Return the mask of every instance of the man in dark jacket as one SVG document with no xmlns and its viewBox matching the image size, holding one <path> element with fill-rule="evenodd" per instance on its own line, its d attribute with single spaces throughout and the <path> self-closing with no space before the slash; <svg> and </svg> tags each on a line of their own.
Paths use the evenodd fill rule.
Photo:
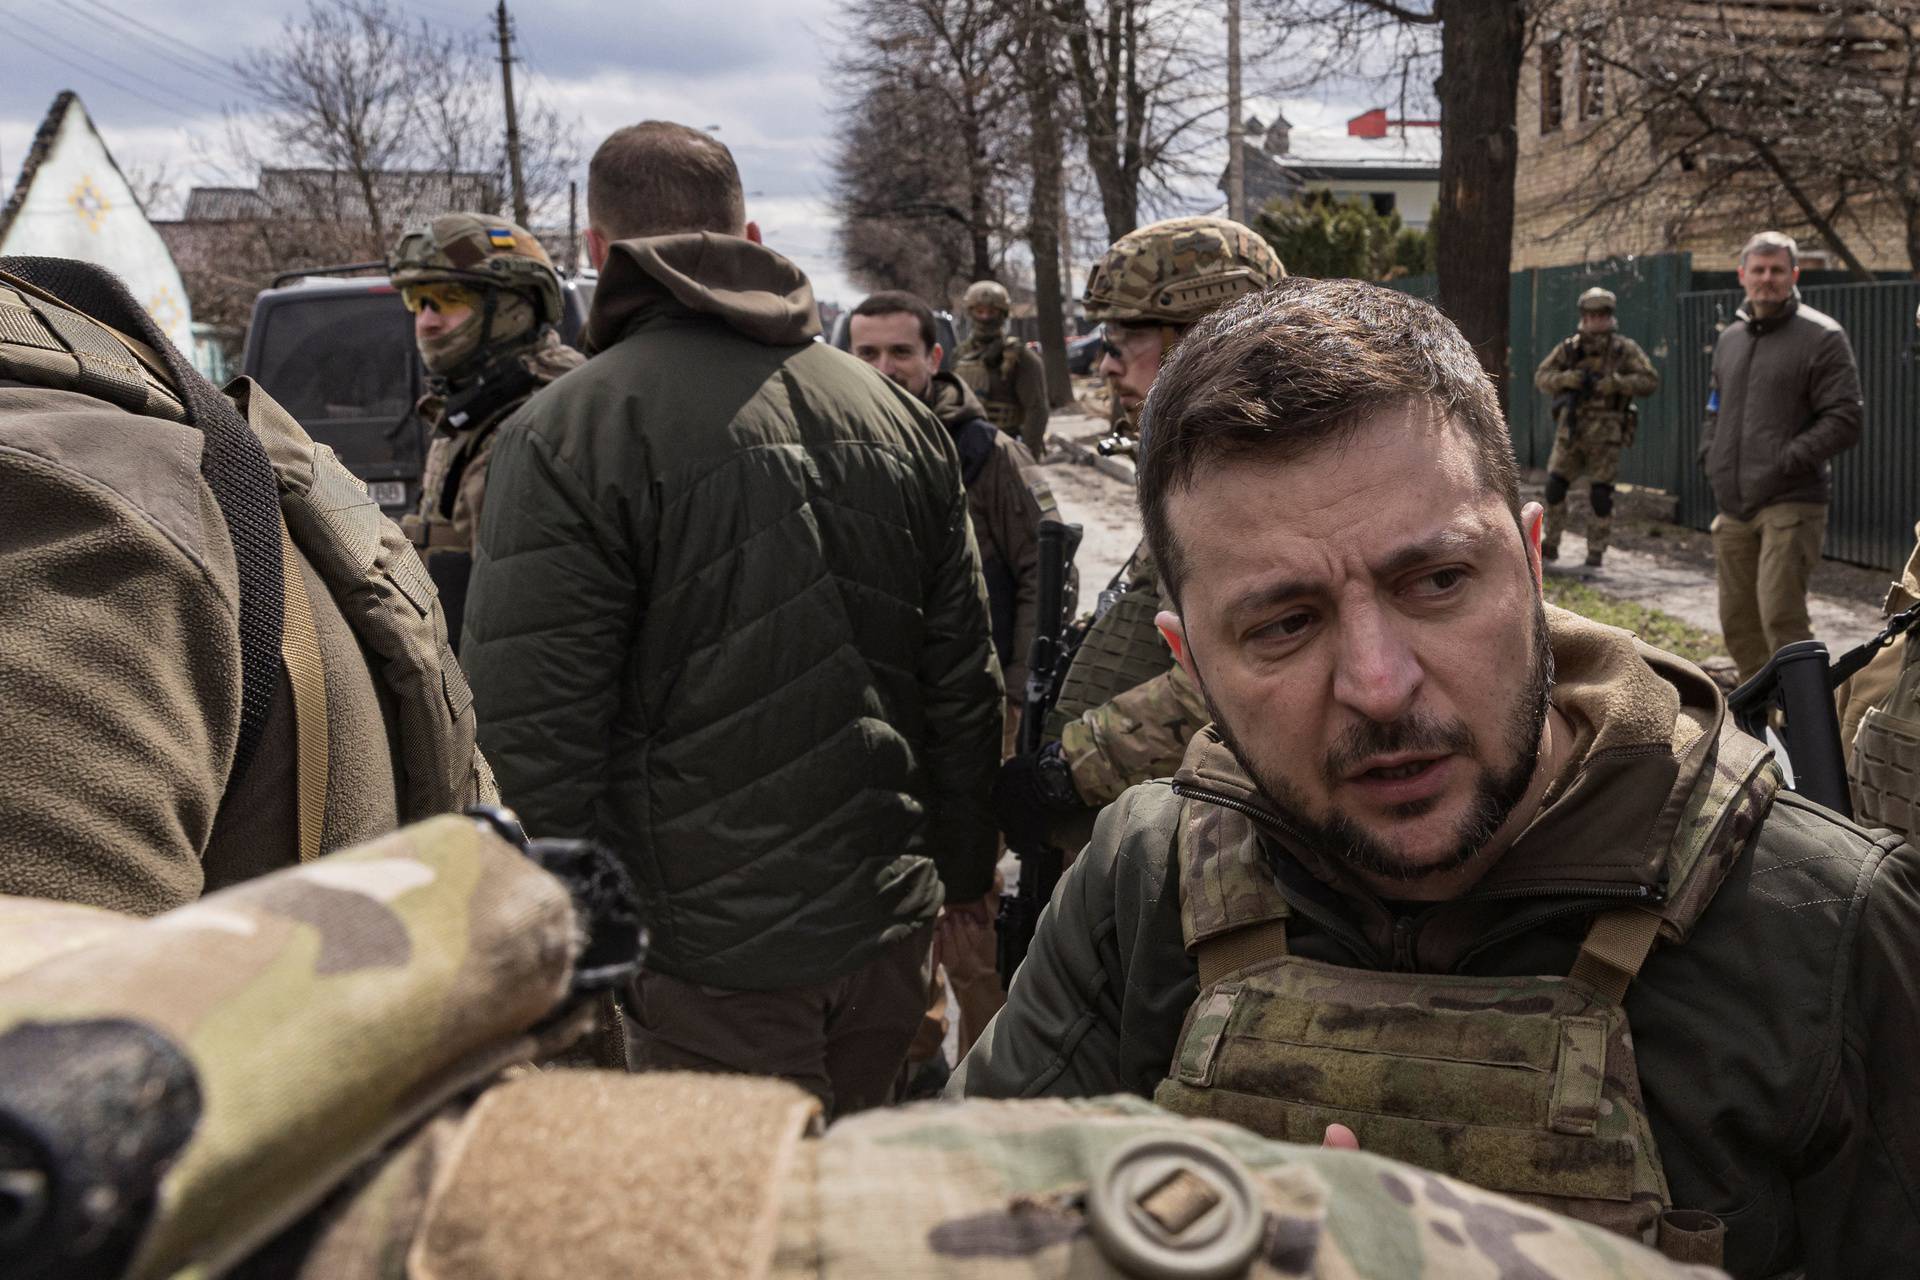
<svg viewBox="0 0 1920 1280">
<path fill-rule="evenodd" d="M 597 837 L 629 858 L 653 936 L 647 975 L 630 995 L 631 1049 L 639 1066 L 748 1071 L 789 1077 L 842 1113 L 883 1102 L 923 1009 L 931 926 L 943 897 L 975 902 L 990 889 L 996 845 L 986 802 L 998 753 L 1002 697 L 979 567 L 953 442 L 924 406 L 821 342 L 809 283 L 744 220 L 739 177 L 726 147 L 686 127 L 652 121 L 615 132 L 590 165 L 588 246 L 601 274 L 586 332 L 590 362 L 529 400 L 496 443 L 468 613 L 468 650 L 484 738 L 499 755 L 502 794 L 536 835 Z"/>
<path fill-rule="evenodd" d="M 947 428 L 958 451 L 974 534 L 979 548 L 989 596 L 994 645 L 1006 678 L 1006 730 L 1002 755 L 1011 754 L 1037 609 L 1040 522 L 1058 515 L 1051 491 L 1025 446 L 990 423 L 972 389 L 955 374 L 941 370 L 942 355 L 932 310 L 921 298 L 903 291 L 884 291 L 865 298 L 850 314 L 849 334 L 852 353 L 929 406 Z M 974 903 L 947 902 L 938 925 L 935 954 L 959 1005 L 959 1051 L 964 1055 L 1005 999 L 996 967 L 995 922 L 997 891 Z M 931 1063 L 942 1050 L 945 1032 L 945 984 L 935 980 L 928 1017 L 909 1054 L 911 1064 Z"/>
<path fill-rule="evenodd" d="M 1862 412 L 1860 379 L 1848 339 L 1836 320 L 1801 303 L 1797 290 L 1797 246 L 1790 237 L 1771 231 L 1757 234 L 1742 251 L 1738 273 L 1748 299 L 1716 344 L 1700 454 L 1720 510 L 1712 523 L 1722 632 L 1743 681 L 1756 673 L 1780 646 L 1813 637 L 1806 601 L 1809 576 L 1820 558 L 1831 492 L 1829 460 L 1858 442 Z"/>
<path fill-rule="evenodd" d="M 1715 685 L 1689 664 L 1540 601 L 1542 508 L 1521 506 L 1507 433 L 1493 388 L 1460 332 L 1425 303 L 1357 281 L 1289 281 L 1225 307 L 1188 334 L 1152 388 L 1139 501 L 1175 609 L 1158 620 L 1214 714 L 1173 779 L 1136 786 L 1102 814 L 1091 843 L 1064 876 L 1003 1010 L 962 1066 L 960 1089 L 987 1096 L 1151 1094 L 1163 1105 L 1295 1141 L 1341 1140 L 1559 1208 L 1699 1262 L 1723 1258 L 1737 1277 L 1909 1275 L 1920 1244 L 1920 1098 L 1910 1084 L 1920 1033 L 1913 939 L 1920 931 L 1920 854 L 1887 832 L 1868 832 L 1784 790 L 1768 750 L 1733 727 Z"/>
</svg>

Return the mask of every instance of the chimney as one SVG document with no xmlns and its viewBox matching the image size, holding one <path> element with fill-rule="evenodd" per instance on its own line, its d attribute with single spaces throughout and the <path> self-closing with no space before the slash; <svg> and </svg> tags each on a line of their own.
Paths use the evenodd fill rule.
<svg viewBox="0 0 1920 1280">
<path fill-rule="evenodd" d="M 1275 156 L 1286 156 L 1290 149 L 1290 124 L 1282 114 L 1277 114 L 1272 124 L 1267 128 L 1263 142 L 1263 149 L 1269 154 Z M 1254 125 L 1249 121 L 1250 130 Z"/>
</svg>

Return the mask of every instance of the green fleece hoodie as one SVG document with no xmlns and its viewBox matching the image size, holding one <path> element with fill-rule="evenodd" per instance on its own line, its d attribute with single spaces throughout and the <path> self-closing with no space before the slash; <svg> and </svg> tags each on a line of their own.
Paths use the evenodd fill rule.
<svg viewBox="0 0 1920 1280">
<path fill-rule="evenodd" d="M 463 653 L 503 796 L 536 836 L 596 836 L 624 856 L 635 874 L 654 937 L 649 965 L 681 979 L 734 989 L 794 987 L 848 973 L 937 912 L 942 888 L 961 901 L 989 890 L 996 844 L 986 801 L 999 755 L 1002 694 L 979 567 L 952 439 L 923 405 L 857 360 L 820 342 L 809 283 L 786 259 L 743 238 L 695 232 L 613 245 L 588 320 L 589 363 L 538 393 L 499 431 L 479 535 Z"/>
<path fill-rule="evenodd" d="M 1213 732 L 1198 735 L 1177 778 L 1132 788 L 1102 814 L 1091 843 L 1062 880 L 1001 1013 L 965 1061 L 952 1091 L 987 1096 L 1150 1094 L 1166 1074 L 1198 983 L 1187 937 L 1220 932 L 1221 917 L 1256 923 L 1266 898 L 1283 901 L 1293 955 L 1361 969 L 1496 976 L 1568 974 L 1592 915 L 1631 902 L 1662 915 L 1662 936 L 1625 997 L 1640 1079 L 1675 1205 L 1715 1213 L 1727 1224 L 1726 1267 L 1736 1277 L 1778 1275 L 1803 1266 L 1810 1277 L 1906 1276 L 1920 1252 L 1920 1091 L 1911 1086 L 1920 1033 L 1920 854 L 1885 832 L 1869 833 L 1783 790 L 1747 837 L 1723 841 L 1700 873 L 1676 878 L 1667 843 L 1652 837 L 1677 810 L 1700 822 L 1727 797 L 1696 744 L 1723 729 L 1725 701 L 1698 669 L 1568 613 L 1548 610 L 1557 673 L 1554 701 L 1576 729 L 1576 761 L 1516 843 L 1469 894 L 1410 915 L 1393 911 L 1323 852 L 1295 842 Z M 1268 870 L 1236 887 L 1179 865 L 1177 834 L 1192 813 L 1215 818 L 1214 865 Z"/>
</svg>

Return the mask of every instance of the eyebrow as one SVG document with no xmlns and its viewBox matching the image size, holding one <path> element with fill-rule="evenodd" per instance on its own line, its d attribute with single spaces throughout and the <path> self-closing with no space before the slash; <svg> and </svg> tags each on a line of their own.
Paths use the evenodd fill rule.
<svg viewBox="0 0 1920 1280">
<path fill-rule="evenodd" d="M 1486 539 L 1485 533 L 1454 528 L 1442 530 L 1420 541 L 1396 550 L 1377 563 L 1368 565 L 1375 578 L 1391 579 L 1421 565 L 1465 554 L 1484 544 Z M 1326 586 L 1323 579 L 1294 578 L 1274 580 L 1248 588 L 1230 601 L 1224 611 L 1230 616 L 1255 611 L 1293 599 L 1323 594 Z"/>
</svg>

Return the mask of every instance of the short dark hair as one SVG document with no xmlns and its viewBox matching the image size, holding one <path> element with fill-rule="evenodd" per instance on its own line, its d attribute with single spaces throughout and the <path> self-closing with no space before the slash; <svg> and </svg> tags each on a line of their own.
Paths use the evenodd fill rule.
<svg viewBox="0 0 1920 1280">
<path fill-rule="evenodd" d="M 708 231 L 737 236 L 746 224 L 741 180 L 729 148 L 708 134 L 673 122 L 648 121 L 618 129 L 602 142 L 590 161 L 588 187 L 588 223 L 610 239 L 619 240 L 674 233 Z"/>
<path fill-rule="evenodd" d="M 1186 568 L 1168 520 L 1168 495 L 1189 485 L 1202 466 L 1243 453 L 1284 460 L 1304 456 L 1353 432 L 1369 415 L 1396 405 L 1428 405 L 1467 432 L 1481 477 L 1519 518 L 1517 471 L 1508 430 L 1491 380 L 1458 328 L 1431 305 L 1399 292 L 1356 281 L 1291 278 L 1246 296 L 1200 320 L 1176 346 L 1154 380 L 1140 426 L 1146 445 L 1135 480 L 1145 531 L 1167 588 L 1175 599 Z"/>
<path fill-rule="evenodd" d="M 848 336 L 851 346 L 851 317 L 870 317 L 904 313 L 913 316 L 917 322 L 925 350 L 929 353 L 937 343 L 937 333 L 934 315 L 930 306 L 917 295 L 901 290 L 886 290 L 869 295 L 850 312 Z"/>
</svg>

